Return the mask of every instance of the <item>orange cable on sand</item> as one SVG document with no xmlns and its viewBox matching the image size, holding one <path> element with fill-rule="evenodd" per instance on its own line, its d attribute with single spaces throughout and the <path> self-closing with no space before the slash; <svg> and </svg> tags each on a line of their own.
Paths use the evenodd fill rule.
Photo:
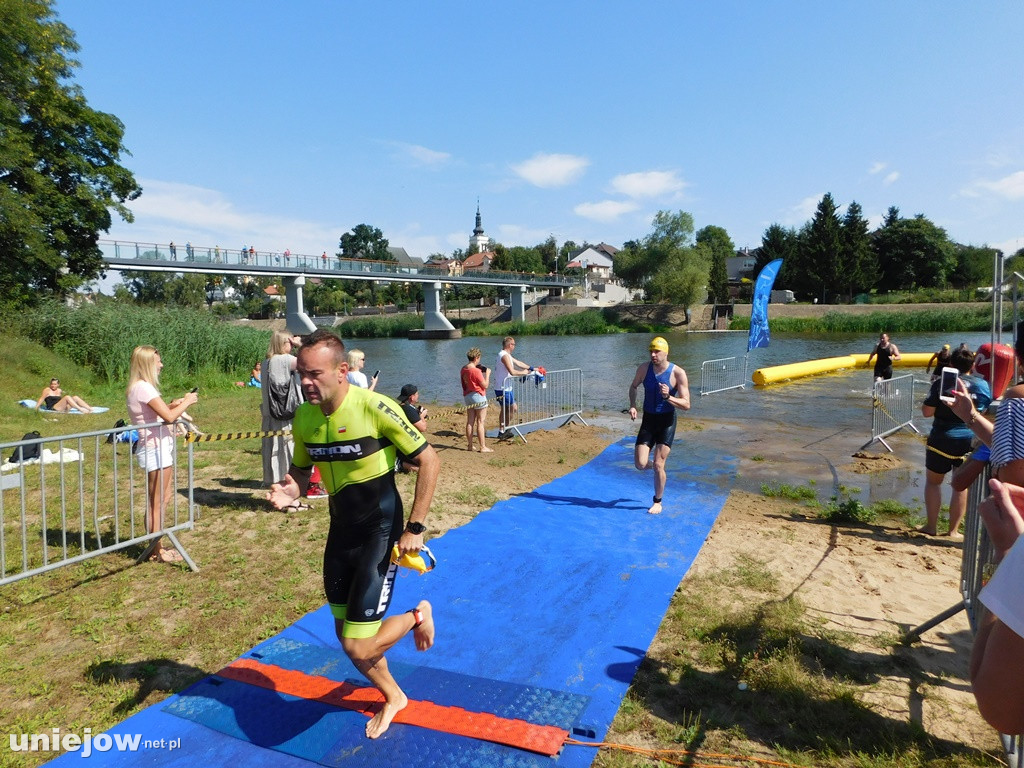
<svg viewBox="0 0 1024 768">
<path fill-rule="evenodd" d="M 549 756 L 556 756 L 566 742 L 568 731 L 555 726 L 534 724 L 523 720 L 498 717 L 492 713 L 468 711 L 458 707 L 437 705 L 432 702 L 410 700 L 408 706 L 396 715 L 393 722 L 418 726 L 447 733 L 505 745 Z M 376 688 L 356 686 L 250 659 L 242 658 L 215 673 L 221 677 L 359 712 L 371 718 L 383 705 L 383 696 Z"/>
</svg>

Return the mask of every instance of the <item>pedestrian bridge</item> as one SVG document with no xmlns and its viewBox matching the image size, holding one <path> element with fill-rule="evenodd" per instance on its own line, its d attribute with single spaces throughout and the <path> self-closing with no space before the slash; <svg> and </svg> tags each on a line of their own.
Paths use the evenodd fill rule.
<svg viewBox="0 0 1024 768">
<path fill-rule="evenodd" d="M 525 320 L 525 293 L 528 288 L 566 289 L 579 284 L 579 280 L 560 275 L 540 275 L 492 270 L 453 275 L 446 268 L 426 265 L 344 258 L 324 253 L 319 256 L 272 251 L 238 250 L 193 246 L 100 240 L 98 244 L 108 269 L 118 271 L 142 271 L 181 272 L 218 275 L 245 275 L 281 278 L 286 291 L 286 320 L 288 329 L 296 333 L 308 333 L 316 328 L 303 308 L 302 288 L 307 277 L 384 282 L 421 283 L 424 291 L 424 333 L 415 335 L 427 338 L 452 338 L 458 333 L 441 311 L 441 292 L 444 285 L 488 285 L 510 289 L 513 319 Z"/>
</svg>

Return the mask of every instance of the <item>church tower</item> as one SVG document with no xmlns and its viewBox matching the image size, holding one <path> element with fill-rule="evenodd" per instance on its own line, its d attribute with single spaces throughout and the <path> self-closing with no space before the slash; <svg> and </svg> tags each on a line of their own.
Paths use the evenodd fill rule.
<svg viewBox="0 0 1024 768">
<path fill-rule="evenodd" d="M 469 240 L 469 247 L 470 251 L 483 252 L 489 250 L 491 239 L 484 234 L 479 204 L 479 199 L 476 213 L 475 226 L 473 233 Z"/>
</svg>

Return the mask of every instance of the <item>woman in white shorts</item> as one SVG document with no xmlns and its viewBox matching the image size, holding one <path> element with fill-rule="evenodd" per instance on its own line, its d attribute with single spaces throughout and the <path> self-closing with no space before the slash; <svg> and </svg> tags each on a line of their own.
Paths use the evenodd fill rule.
<svg viewBox="0 0 1024 768">
<path fill-rule="evenodd" d="M 490 371 L 479 364 L 481 356 L 481 349 L 474 347 L 467 352 L 468 363 L 461 370 L 461 380 L 467 417 L 466 432 L 468 450 L 474 450 L 473 435 L 477 435 L 479 452 L 494 452 L 486 446 L 485 435 L 486 410 L 488 405 L 487 394 L 490 383 Z"/>
<path fill-rule="evenodd" d="M 162 426 L 140 430 L 140 443 L 136 452 L 140 467 L 147 472 L 148 496 L 146 523 L 148 532 L 163 530 L 164 511 L 174 489 L 174 463 L 175 441 L 172 424 L 193 404 L 198 401 L 198 395 L 193 391 L 167 405 L 161 397 L 158 388 L 160 371 L 163 366 L 159 352 L 153 346 L 140 346 L 133 349 L 130 365 L 130 377 L 127 392 L 127 407 L 133 424 L 140 425 L 164 422 Z M 164 548 L 158 540 L 150 559 L 168 563 L 182 561 L 182 556 L 176 550 Z"/>
</svg>

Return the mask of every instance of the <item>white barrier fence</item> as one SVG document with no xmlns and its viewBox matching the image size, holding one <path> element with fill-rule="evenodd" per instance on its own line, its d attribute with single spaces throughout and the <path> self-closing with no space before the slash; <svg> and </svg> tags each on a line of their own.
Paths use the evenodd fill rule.
<svg viewBox="0 0 1024 768">
<path fill-rule="evenodd" d="M 735 357 L 704 361 L 701 368 L 701 377 L 700 392 L 701 396 L 737 388 L 744 388 L 748 380 L 747 371 L 747 355 L 741 358 Z"/>
<path fill-rule="evenodd" d="M 913 422 L 915 410 L 914 395 L 914 375 L 905 375 L 886 380 L 876 381 L 872 391 L 872 427 L 871 438 L 861 449 L 865 448 L 879 441 L 889 452 L 893 450 L 885 440 L 886 437 L 904 428 L 909 428 L 914 432 L 920 434 Z"/>
<path fill-rule="evenodd" d="M 164 511 L 162 529 L 152 532 L 146 531 L 146 516 L 150 490 L 146 471 L 140 468 L 132 451 L 133 445 L 118 438 L 139 428 L 134 426 L 94 432 L 0 443 L 0 540 L 0 585 L 137 545 L 146 545 L 138 559 L 146 558 L 160 536 L 167 536 L 192 570 L 198 570 L 174 533 L 194 528 L 193 475 L 193 444 L 188 442 L 184 458 L 176 450 L 172 476 L 173 493 Z"/>
<path fill-rule="evenodd" d="M 505 392 L 513 397 L 514 403 L 510 413 L 506 408 L 505 430 L 519 436 L 526 443 L 523 428 L 551 423 L 559 427 L 575 419 L 586 425 L 582 416 L 583 404 L 582 386 L 583 382 L 582 368 L 546 372 L 542 378 L 536 374 L 506 379 Z"/>
</svg>

